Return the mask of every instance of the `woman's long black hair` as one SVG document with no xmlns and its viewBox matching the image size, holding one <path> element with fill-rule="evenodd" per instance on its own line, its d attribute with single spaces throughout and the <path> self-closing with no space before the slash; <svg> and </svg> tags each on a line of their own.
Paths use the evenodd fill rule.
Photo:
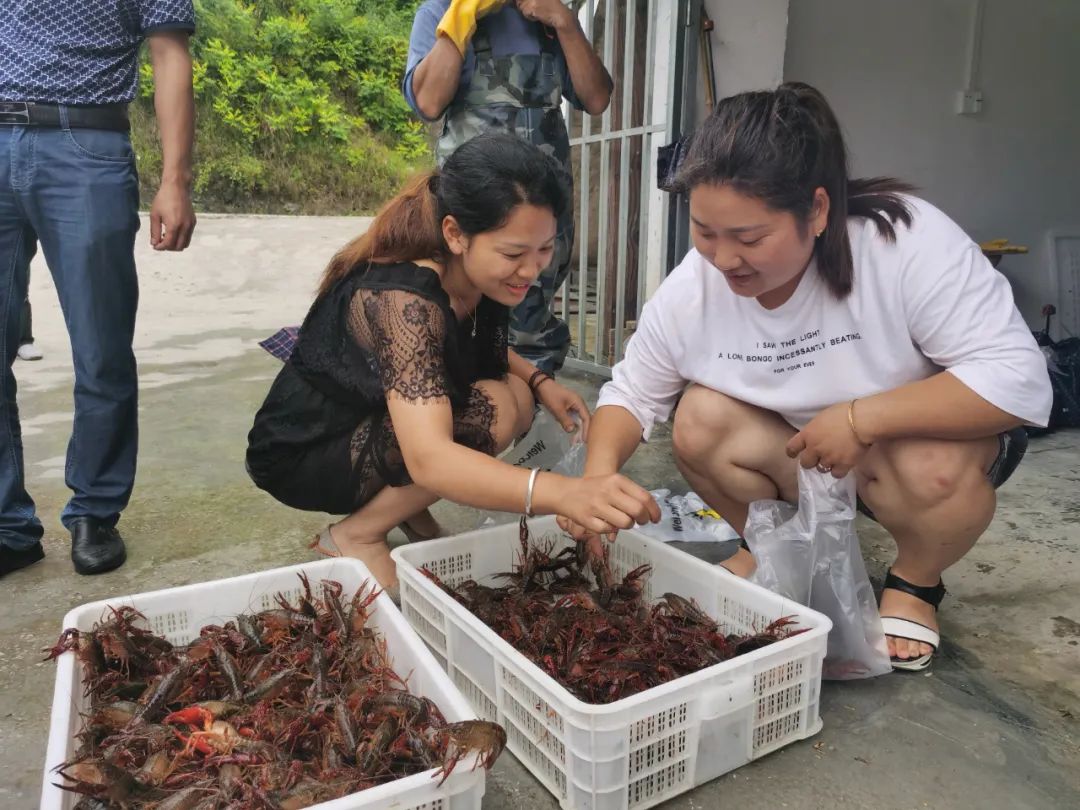
<svg viewBox="0 0 1080 810">
<path fill-rule="evenodd" d="M 468 141 L 453 152 L 440 171 L 426 173 L 416 178 L 382 208 L 367 231 L 344 246 L 332 259 L 320 282 L 319 296 L 328 292 L 360 263 L 394 263 L 424 259 L 445 260 L 447 252 L 441 225 L 447 215 L 453 216 L 464 234 L 470 236 L 499 228 L 517 205 L 525 203 L 550 209 L 557 220 L 570 202 L 564 169 L 556 160 L 537 147 L 511 134 L 488 132 Z"/>
<path fill-rule="evenodd" d="M 883 239 L 895 240 L 895 222 L 911 225 L 911 212 L 901 195 L 913 190 L 912 186 L 890 177 L 849 180 L 846 149 L 839 124 L 823 94 L 805 83 L 789 82 L 772 91 L 747 92 L 723 99 L 693 137 L 676 177 L 675 190 L 685 193 L 702 184 L 730 185 L 738 192 L 762 200 L 770 209 L 792 213 L 805 228 L 809 224 L 816 189 L 823 188 L 831 201 L 826 227 L 814 247 L 818 271 L 835 297 L 844 298 L 851 292 L 853 280 L 852 254 L 846 226 L 848 217 L 872 218 Z"/>
</svg>

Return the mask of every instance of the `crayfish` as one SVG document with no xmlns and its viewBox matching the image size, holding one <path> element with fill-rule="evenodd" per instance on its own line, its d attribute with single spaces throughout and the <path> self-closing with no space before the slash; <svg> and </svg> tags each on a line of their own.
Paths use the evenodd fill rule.
<svg viewBox="0 0 1080 810">
<path fill-rule="evenodd" d="M 646 604 L 643 594 L 652 568 L 646 564 L 625 572 L 621 579 L 613 574 L 607 544 L 603 556 L 590 557 L 583 544 L 566 545 L 553 536 L 530 540 L 527 523 L 523 518 L 519 526 L 519 546 L 513 570 L 494 575 L 498 588 L 468 580 L 455 587 L 446 586 L 431 570 L 421 571 L 500 636 L 580 699 L 590 703 L 609 703 L 802 632 L 793 628 L 791 618 L 779 619 L 759 631 L 744 635 L 722 633 L 720 624 L 691 599 L 667 592 L 653 605 Z"/>
<path fill-rule="evenodd" d="M 364 586 L 347 599 L 339 582 L 323 581 L 317 593 L 303 575 L 296 604 L 279 594 L 270 609 L 237 617 L 223 625 L 206 625 L 189 645 L 175 646 L 140 626 L 145 618 L 131 607 L 115 608 L 90 631 L 67 629 L 47 654 L 52 659 L 71 652 L 79 657 L 90 708 L 77 735 L 78 753 L 56 771 L 63 789 L 83 794 L 77 810 L 148 808 L 155 810 L 202 810 L 206 808 L 302 808 L 425 771 L 444 781 L 463 758 L 476 751 L 480 765 L 490 767 L 506 743 L 502 727 L 480 721 L 448 724 L 436 703 L 410 691 L 391 665 L 386 642 L 367 624 L 379 591 Z"/>
</svg>

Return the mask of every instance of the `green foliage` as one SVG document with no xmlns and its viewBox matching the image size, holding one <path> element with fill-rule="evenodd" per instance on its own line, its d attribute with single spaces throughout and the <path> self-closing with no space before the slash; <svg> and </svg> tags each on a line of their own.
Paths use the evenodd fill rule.
<svg viewBox="0 0 1080 810">
<path fill-rule="evenodd" d="M 369 211 L 392 193 L 409 171 L 431 159 L 426 130 L 405 103 L 400 91 L 415 0 L 195 0 L 198 29 L 192 43 L 198 121 L 194 186 L 202 209 L 302 212 L 309 213 L 352 213 Z M 156 183 L 160 165 L 153 113 L 153 80 L 151 66 L 145 61 L 141 69 L 140 95 L 133 109 L 134 134 L 144 184 Z"/>
</svg>

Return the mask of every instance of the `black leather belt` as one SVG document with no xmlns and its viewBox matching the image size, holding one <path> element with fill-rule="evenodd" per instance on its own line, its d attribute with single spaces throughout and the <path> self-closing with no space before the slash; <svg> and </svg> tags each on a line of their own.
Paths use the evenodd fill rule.
<svg viewBox="0 0 1080 810">
<path fill-rule="evenodd" d="M 66 112 L 68 126 L 72 128 L 98 129 L 127 132 L 130 128 L 127 105 L 122 103 L 92 106 L 78 106 L 31 102 L 0 101 L 0 125 L 15 126 L 62 127 L 61 108 Z"/>
</svg>

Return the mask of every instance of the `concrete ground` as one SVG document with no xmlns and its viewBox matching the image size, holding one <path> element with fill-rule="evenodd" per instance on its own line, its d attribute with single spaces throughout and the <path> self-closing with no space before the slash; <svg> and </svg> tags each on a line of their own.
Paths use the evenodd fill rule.
<svg viewBox="0 0 1080 810">
<path fill-rule="evenodd" d="M 68 495 L 62 476 L 71 415 L 71 360 L 51 281 L 40 258 L 34 265 L 31 298 L 43 362 L 16 362 L 29 486 L 45 525 L 46 561 L 2 579 L 5 609 L 0 612 L 0 736 L 0 808 L 31 808 L 37 803 L 52 695 L 53 664 L 40 662 L 40 650 L 54 642 L 66 610 L 87 601 L 290 564 L 310 558 L 304 543 L 327 518 L 282 507 L 251 486 L 242 466 L 246 432 L 279 364 L 255 344 L 279 326 L 300 322 L 321 269 L 335 248 L 363 227 L 359 220 L 202 216 L 192 248 L 182 255 L 154 254 L 140 240 L 139 257 L 143 291 L 137 341 L 142 386 L 140 467 L 135 495 L 120 525 L 128 542 L 129 562 L 117 572 L 89 579 L 73 574 L 59 513 Z M 1080 434 L 1072 431 L 1034 441 L 1027 460 L 1001 494 L 998 517 L 973 552 L 946 575 L 950 594 L 943 606 L 944 647 L 929 675 L 889 675 L 870 682 L 824 685 L 822 705 L 824 731 L 671 801 L 670 810 L 721 806 L 925 808 L 1060 808 L 1080 806 L 1080 600 Z M 486 809 L 557 807 L 556 801 L 507 753 L 487 781 Z M 633 460 L 630 473 L 649 488 L 685 489 L 670 461 L 668 434 L 661 434 Z M 858 527 L 871 575 L 879 580 L 892 554 L 892 543 L 878 527 L 863 521 Z M 439 505 L 438 516 L 448 527 L 462 531 L 476 524 L 472 510 Z M 569 379 L 593 398 L 598 381 L 580 376 Z"/>
</svg>

